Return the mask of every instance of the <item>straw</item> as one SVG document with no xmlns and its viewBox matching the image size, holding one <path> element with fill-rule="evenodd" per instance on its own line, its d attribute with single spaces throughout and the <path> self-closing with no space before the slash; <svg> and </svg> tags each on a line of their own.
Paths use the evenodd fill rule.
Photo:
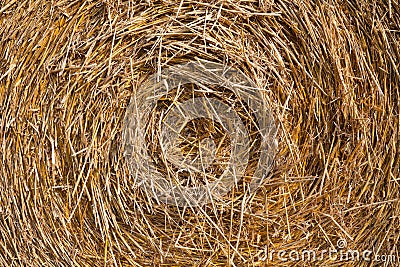
<svg viewBox="0 0 400 267">
<path fill-rule="evenodd" d="M 277 251 L 329 250 L 345 243 L 346 248 L 361 251 L 370 250 L 379 255 L 396 255 L 399 260 L 399 217 L 400 211 L 399 158 L 400 8 L 398 1 L 176 1 L 7 1 L 0 1 L 0 265 L 5 266 L 327 266 L 331 265 L 370 266 L 384 262 L 352 261 L 342 262 L 327 257 L 320 261 L 282 261 L 276 256 Z M 232 188 L 223 198 L 199 207 L 178 207 L 155 200 L 130 170 L 124 157 L 123 138 L 124 118 L 132 98 L 150 76 L 171 66 L 197 60 L 206 60 L 239 69 L 261 90 L 277 125 L 277 151 L 271 171 L 254 194 L 248 194 L 245 185 Z M 397 266 L 397 262 L 385 266 Z"/>
</svg>

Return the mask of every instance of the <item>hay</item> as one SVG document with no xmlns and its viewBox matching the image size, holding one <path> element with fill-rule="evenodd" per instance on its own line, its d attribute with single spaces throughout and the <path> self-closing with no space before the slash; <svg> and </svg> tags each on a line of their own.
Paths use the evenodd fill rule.
<svg viewBox="0 0 400 267">
<path fill-rule="evenodd" d="M 155 201 L 183 207 L 203 206 L 208 203 L 222 202 L 233 187 L 241 188 L 244 201 L 254 192 L 268 174 L 276 151 L 276 128 L 268 106 L 263 97 L 263 92 L 256 87 L 240 72 L 224 65 L 203 61 L 172 66 L 155 75 L 137 89 L 126 112 L 123 138 L 124 146 L 124 156 L 132 174 L 136 179 L 135 183 L 140 184 Z"/>
<path fill-rule="evenodd" d="M 346 241 L 348 249 L 373 250 L 375 254 L 400 256 L 399 246 L 399 186 L 400 152 L 399 148 L 400 8 L 398 1 L 206 1 L 158 2 L 108 1 L 22 1 L 0 1 L 0 131 L 1 137 L 0 192 L 0 265 L 5 266 L 161 266 L 220 266 L 305 265 L 309 266 L 330 265 L 368 266 L 382 263 L 362 261 L 348 263 L 328 258 L 315 262 L 287 262 L 261 257 L 267 251 L 316 249 L 320 251 L 338 246 L 338 240 Z M 130 173 L 123 157 L 122 134 L 125 112 L 134 93 L 149 76 L 166 67 L 198 59 L 221 63 L 242 71 L 260 88 L 265 89 L 265 95 L 278 126 L 278 150 L 271 173 L 253 197 L 244 199 L 240 188 L 229 193 L 228 201 L 200 207 L 184 208 L 154 203 Z"/>
</svg>

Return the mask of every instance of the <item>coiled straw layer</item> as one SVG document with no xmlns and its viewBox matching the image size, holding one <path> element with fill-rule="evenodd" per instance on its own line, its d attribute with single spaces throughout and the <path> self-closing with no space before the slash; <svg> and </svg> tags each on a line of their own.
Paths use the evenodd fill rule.
<svg viewBox="0 0 400 267">
<path fill-rule="evenodd" d="M 336 247 L 339 240 L 345 240 L 348 249 L 371 250 L 380 255 L 399 255 L 399 179 L 400 153 L 399 149 L 400 9 L 398 1 L 179 1 L 21 1 L 7 0 L 0 3 L 0 266 L 251 266 L 301 264 L 308 266 L 341 264 L 369 266 L 369 261 L 344 262 L 326 257 L 320 261 L 284 262 L 276 257 L 263 257 L 273 250 L 322 250 Z M 170 66 L 200 59 L 231 66 L 241 71 L 262 89 L 276 122 L 278 149 L 271 171 L 255 194 L 247 195 L 239 187 L 229 192 L 224 201 L 193 207 L 182 208 L 157 202 L 140 185 L 130 171 L 123 156 L 123 134 L 124 117 L 132 96 L 148 77 Z"/>
</svg>

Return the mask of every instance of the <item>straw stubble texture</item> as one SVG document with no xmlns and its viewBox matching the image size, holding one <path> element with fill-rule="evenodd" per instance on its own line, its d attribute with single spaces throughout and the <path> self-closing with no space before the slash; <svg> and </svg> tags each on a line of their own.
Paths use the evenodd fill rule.
<svg viewBox="0 0 400 267">
<path fill-rule="evenodd" d="M 0 217 L 0 266 L 248 266 L 327 266 L 331 265 L 370 266 L 371 262 L 339 262 L 328 258 L 315 262 L 283 262 L 276 259 L 263 259 L 266 250 L 321 250 L 336 247 L 338 239 L 346 240 L 348 248 L 400 256 L 399 189 L 400 148 L 399 144 L 400 24 L 400 7 L 398 1 L 177 1 L 0 1 Z M 146 78 L 168 66 L 197 59 L 201 59 L 230 65 L 242 71 L 264 90 L 276 123 L 278 150 L 271 173 L 251 199 L 242 199 L 240 192 L 231 192 L 226 202 L 195 208 L 178 208 L 157 202 L 146 194 L 130 173 L 123 158 L 122 133 L 124 116 L 132 95 Z"/>
</svg>

